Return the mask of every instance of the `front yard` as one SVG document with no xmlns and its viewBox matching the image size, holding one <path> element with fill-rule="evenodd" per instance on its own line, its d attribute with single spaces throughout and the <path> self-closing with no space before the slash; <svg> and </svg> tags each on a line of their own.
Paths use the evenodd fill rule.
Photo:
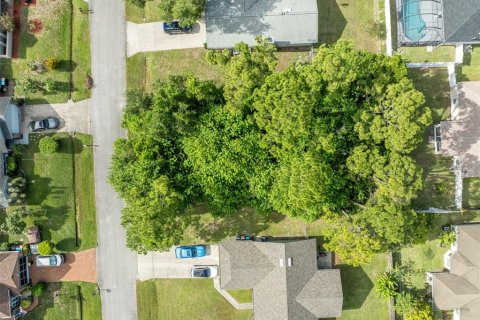
<svg viewBox="0 0 480 320">
<path fill-rule="evenodd" d="M 100 295 L 96 293 L 97 285 L 95 284 L 79 282 L 66 282 L 62 283 L 49 283 L 46 292 L 40 298 L 40 305 L 32 312 L 21 318 L 27 320 L 55 320 L 74 319 L 97 320 L 101 320 L 101 306 Z M 54 292 L 58 292 L 58 296 L 54 298 Z"/>
<path fill-rule="evenodd" d="M 27 95 L 27 103 L 31 104 L 40 103 L 62 103 L 69 100 L 70 80 L 73 86 L 72 99 L 77 100 L 88 98 L 90 94 L 84 85 L 86 76 L 90 73 L 90 59 L 89 26 L 88 14 L 81 13 L 80 8 L 87 9 L 88 5 L 82 0 L 72 0 L 72 7 L 68 0 L 49 1 L 45 0 L 37 0 L 36 6 L 21 7 L 21 13 L 20 41 L 18 51 L 18 59 L 0 59 L 0 73 L 2 77 L 17 80 L 29 77 L 37 82 L 39 88 L 34 92 Z M 41 63 L 49 57 L 55 57 L 59 61 L 58 65 L 54 70 L 38 73 L 31 71 L 28 62 L 35 61 Z M 45 89 L 41 82 L 52 78 L 56 88 L 51 92 Z M 29 21 L 40 21 L 40 27 L 35 32 L 29 31 Z M 70 49 L 72 56 L 70 60 Z"/>
<path fill-rule="evenodd" d="M 455 46 L 441 46 L 435 47 L 433 51 L 427 53 L 426 46 L 420 47 L 402 47 L 398 49 L 398 53 L 408 62 L 455 62 Z"/>
<path fill-rule="evenodd" d="M 462 65 L 457 69 L 457 81 L 480 81 L 480 45 L 472 46 L 472 53 L 464 53 L 464 61 Z"/>
</svg>

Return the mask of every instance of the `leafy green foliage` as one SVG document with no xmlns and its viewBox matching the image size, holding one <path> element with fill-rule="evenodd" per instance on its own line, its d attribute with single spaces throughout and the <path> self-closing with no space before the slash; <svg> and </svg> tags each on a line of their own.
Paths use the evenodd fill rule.
<svg viewBox="0 0 480 320">
<path fill-rule="evenodd" d="M 46 93 L 54 93 L 57 89 L 57 85 L 55 81 L 51 78 L 46 78 L 43 82 L 43 88 Z"/>
<path fill-rule="evenodd" d="M 0 27 L 6 31 L 9 32 L 13 32 L 15 29 L 15 25 L 14 18 L 10 15 L 6 13 L 5 13 L 1 15 L 0 16 Z"/>
<path fill-rule="evenodd" d="M 0 225 L 0 229 L 1 233 L 6 234 L 22 234 L 22 233 L 26 226 L 26 224 L 23 219 L 24 218 L 20 212 L 13 211 L 6 216 L 5 222 Z"/>
<path fill-rule="evenodd" d="M 50 255 L 54 253 L 55 245 L 54 243 L 48 240 L 46 240 L 41 242 L 40 242 L 38 246 L 38 251 L 40 255 L 45 256 Z"/>
<path fill-rule="evenodd" d="M 42 138 L 41 138 L 39 142 L 39 148 L 41 153 L 48 154 L 53 154 L 57 152 L 59 148 L 59 144 L 57 140 L 54 137 L 50 136 L 46 136 Z"/>
<path fill-rule="evenodd" d="M 445 247 L 447 247 L 454 243 L 456 240 L 456 233 L 453 229 L 452 231 L 443 231 L 440 236 L 440 246 Z"/>
<path fill-rule="evenodd" d="M 21 177 L 15 177 L 8 182 L 8 200 L 9 204 L 14 205 L 16 205 L 24 203 L 26 198 L 25 189 L 26 191 L 26 182 L 25 178 Z"/>
<path fill-rule="evenodd" d="M 16 161 L 14 157 L 8 157 L 6 162 L 7 164 L 7 174 L 10 175 L 14 174 L 15 173 L 17 169 L 17 165 Z"/>
<path fill-rule="evenodd" d="M 46 284 L 43 282 L 39 282 L 31 287 L 31 291 L 33 296 L 35 297 L 39 297 L 40 296 L 45 292 L 46 288 Z"/>
<path fill-rule="evenodd" d="M 160 15 L 163 20 L 170 22 L 174 20 L 179 20 L 180 26 L 192 26 L 199 19 L 204 8 L 204 0 L 162 0 L 159 4 Z M 141 0 L 133 0 L 136 1 L 143 1 Z"/>
<path fill-rule="evenodd" d="M 10 251 L 10 247 L 8 243 L 9 242 L 0 242 L 0 251 Z"/>
<path fill-rule="evenodd" d="M 55 57 L 50 57 L 43 61 L 43 64 L 48 71 L 50 71 L 55 70 L 59 63 L 59 60 Z"/>
<path fill-rule="evenodd" d="M 375 284 L 375 289 L 381 298 L 388 299 L 392 298 L 398 295 L 399 285 L 399 277 L 398 273 L 394 271 L 388 271 L 384 273 L 377 277 Z"/>
<path fill-rule="evenodd" d="M 15 94 L 18 95 L 23 96 L 27 96 L 33 93 L 38 91 L 38 82 L 29 77 L 24 78 L 16 80 L 15 87 Z"/>
</svg>

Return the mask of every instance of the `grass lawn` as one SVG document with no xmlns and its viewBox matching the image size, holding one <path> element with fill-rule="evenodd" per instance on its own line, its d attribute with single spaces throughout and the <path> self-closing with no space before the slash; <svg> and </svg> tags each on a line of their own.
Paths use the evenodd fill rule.
<svg viewBox="0 0 480 320">
<path fill-rule="evenodd" d="M 48 78 L 54 79 L 58 88 L 55 93 L 49 93 L 40 90 L 27 96 L 27 103 L 31 104 L 40 103 L 59 103 L 68 101 L 70 73 L 72 69 L 72 78 L 74 85 L 74 91 L 72 97 L 76 100 L 88 97 L 89 93 L 83 85 L 85 75 L 90 72 L 90 58 L 88 16 L 80 13 L 79 8 L 85 8 L 86 4 L 81 0 L 73 0 L 73 18 L 68 0 L 49 1 L 45 0 L 38 0 L 36 6 L 21 8 L 21 31 L 20 38 L 19 59 L 0 59 L 0 71 L 2 75 L 11 79 L 20 79 L 30 76 L 33 80 L 42 81 Z M 56 70 L 46 72 L 42 74 L 33 74 L 28 67 L 28 61 L 36 60 L 41 62 L 49 57 L 55 57 L 60 61 Z M 28 31 L 28 22 L 32 19 L 39 19 L 42 24 L 42 30 L 34 34 Z M 70 66 L 70 34 L 73 20 L 72 66 Z"/>
<path fill-rule="evenodd" d="M 72 319 L 101 320 L 101 306 L 100 295 L 95 294 L 96 284 L 77 282 L 65 282 L 63 283 L 54 283 L 48 284 L 47 290 L 40 298 L 40 305 L 33 311 L 22 318 L 26 320 L 55 320 Z M 58 298 L 53 297 L 55 291 L 61 292 Z"/>
<path fill-rule="evenodd" d="M 439 46 L 431 52 L 427 52 L 426 47 L 402 47 L 398 49 L 398 53 L 408 62 L 455 62 L 455 46 Z"/>
<path fill-rule="evenodd" d="M 161 0 L 151 0 L 146 2 L 144 7 L 140 7 L 128 1 L 125 2 L 126 8 L 126 20 L 131 22 L 138 23 L 144 23 L 160 21 L 162 20 L 159 15 L 159 11 L 158 6 Z"/>
<path fill-rule="evenodd" d="M 457 81 L 476 81 L 480 80 L 480 45 L 472 46 L 473 50 L 471 53 L 464 53 L 464 61 L 462 65 L 457 69 Z"/>
<path fill-rule="evenodd" d="M 377 276 L 381 274 L 386 270 L 387 262 L 387 258 L 385 254 L 375 255 L 374 260 L 368 265 L 364 265 L 356 268 L 348 265 L 339 265 L 341 272 L 342 284 L 344 299 L 343 304 L 342 317 L 337 319 L 346 320 L 359 320 L 382 319 L 388 319 L 388 306 L 387 302 L 379 297 L 373 287 Z"/>
<path fill-rule="evenodd" d="M 24 153 L 21 167 L 25 172 L 27 180 L 27 203 L 31 205 L 40 205 L 46 208 L 48 219 L 41 227 L 43 239 L 51 240 L 56 243 L 58 251 L 72 251 L 90 248 L 96 246 L 96 234 L 93 177 L 93 157 L 91 148 L 82 148 L 82 144 L 91 142 L 91 137 L 86 135 L 79 135 L 72 139 L 66 133 L 60 133 L 55 135 L 60 145 L 60 150 L 56 154 L 46 155 L 39 153 L 38 143 L 43 134 L 31 134 L 29 146 Z M 78 247 L 77 244 L 77 232 L 75 212 L 75 196 L 78 207 Z M 75 159 L 75 173 L 73 166 L 73 155 Z M 74 191 L 74 172 L 76 181 Z"/>
<path fill-rule="evenodd" d="M 252 301 L 252 297 L 253 291 L 251 290 L 227 290 L 230 295 L 239 303 L 251 303 Z"/>
<path fill-rule="evenodd" d="M 418 164 L 422 167 L 424 176 L 424 188 L 415 202 L 417 209 L 426 209 L 429 207 L 448 208 L 454 205 L 454 175 L 449 169 L 452 164 L 451 158 L 435 155 L 433 145 L 428 142 L 429 136 L 433 135 L 433 125 L 450 118 L 450 105 L 448 77 L 446 69 L 435 69 L 409 69 L 409 76 L 414 82 L 417 89 L 424 93 L 426 102 L 425 105 L 432 110 L 432 125 L 426 131 L 423 141 L 413 154 Z"/>
<path fill-rule="evenodd" d="M 362 49 L 377 52 L 381 49 L 381 42 L 379 37 L 380 27 L 375 21 L 375 14 L 374 10 L 375 4 L 375 0 L 318 0 L 319 24 L 319 42 L 324 43 L 331 44 L 340 39 L 351 40 L 358 49 Z"/>
<path fill-rule="evenodd" d="M 480 178 L 463 178 L 463 207 L 469 209 L 480 209 Z"/>
<path fill-rule="evenodd" d="M 215 290 L 211 279 L 163 279 L 161 280 L 150 280 L 137 283 L 137 311 L 139 320 L 168 320 L 172 319 L 183 320 L 247 320 L 251 318 L 252 310 L 237 310 Z"/>
</svg>

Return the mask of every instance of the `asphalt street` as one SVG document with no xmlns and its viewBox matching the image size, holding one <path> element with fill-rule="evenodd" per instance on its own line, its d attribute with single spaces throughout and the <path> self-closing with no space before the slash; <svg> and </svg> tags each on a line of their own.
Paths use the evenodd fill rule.
<svg viewBox="0 0 480 320">
<path fill-rule="evenodd" d="M 137 267 L 136 254 L 127 249 L 125 245 L 125 232 L 120 223 L 121 211 L 123 207 L 123 202 L 107 182 L 107 177 L 111 156 L 113 152 L 113 143 L 117 138 L 126 136 L 120 125 L 122 111 L 125 105 L 126 76 L 125 61 L 126 32 L 125 21 L 125 3 L 120 0 L 90 0 L 90 7 L 92 11 L 90 15 L 91 50 L 92 60 L 92 75 L 94 82 L 92 93 L 91 115 L 94 140 L 94 159 L 98 240 L 97 257 L 97 277 L 102 299 L 102 318 L 106 320 L 128 320 L 137 318 L 136 305 L 136 286 Z"/>
</svg>

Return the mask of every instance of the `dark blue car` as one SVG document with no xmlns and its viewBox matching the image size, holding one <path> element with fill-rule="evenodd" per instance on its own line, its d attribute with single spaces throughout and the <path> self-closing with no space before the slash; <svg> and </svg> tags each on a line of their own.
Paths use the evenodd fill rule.
<svg viewBox="0 0 480 320">
<path fill-rule="evenodd" d="M 184 246 L 176 247 L 175 252 L 176 258 L 180 259 L 201 257 L 205 256 L 206 252 L 206 247 L 203 245 L 193 245 L 191 246 Z"/>
<path fill-rule="evenodd" d="M 163 28 L 164 32 L 171 34 L 172 33 L 189 33 L 192 29 L 192 27 L 191 26 L 187 26 L 181 27 L 179 21 L 173 21 L 169 23 L 165 22 L 163 22 Z"/>
</svg>

